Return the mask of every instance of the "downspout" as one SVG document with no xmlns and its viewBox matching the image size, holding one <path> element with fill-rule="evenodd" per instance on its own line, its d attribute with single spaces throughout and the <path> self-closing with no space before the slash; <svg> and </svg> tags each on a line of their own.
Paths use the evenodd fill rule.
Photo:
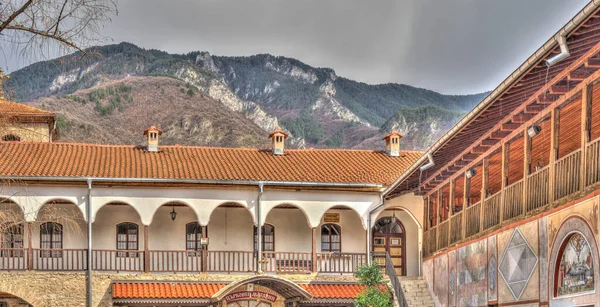
<svg viewBox="0 0 600 307">
<path fill-rule="evenodd" d="M 567 33 L 563 33 L 562 35 L 558 33 L 555 37 L 556 40 L 559 45 L 560 49 L 561 52 L 551 58 L 546 60 L 546 64 L 548 68 L 549 67 L 561 61 L 569 56 L 570 54 L 567 43 L 567 39 L 566 37 Z"/>
<path fill-rule="evenodd" d="M 92 203 L 92 179 L 88 177 L 87 181 L 88 187 L 87 202 L 86 206 L 87 226 L 87 254 L 86 287 L 86 306 L 91 307 L 93 303 L 92 296 L 93 291 L 92 284 L 92 211 L 91 207 Z"/>
<path fill-rule="evenodd" d="M 257 274 L 263 274 L 262 267 L 263 260 L 262 257 L 262 220 L 261 215 L 262 197 L 264 190 L 264 186 L 263 182 L 259 182 L 258 186 L 259 190 L 257 201 L 256 209 L 257 221 L 257 254 L 258 252 L 257 259 Z"/>
</svg>

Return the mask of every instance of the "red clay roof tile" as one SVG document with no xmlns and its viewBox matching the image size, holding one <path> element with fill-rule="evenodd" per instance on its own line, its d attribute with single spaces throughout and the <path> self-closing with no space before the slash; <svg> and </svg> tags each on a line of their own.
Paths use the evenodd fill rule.
<svg viewBox="0 0 600 307">
<path fill-rule="evenodd" d="M 237 148 L 161 146 L 158 152 L 148 152 L 141 146 L 93 145 L 95 144 L 67 143 L 0 142 L 0 175 L 15 177 L 85 177 L 108 178 L 137 178 L 227 180 L 237 181 L 244 180 L 337 183 L 372 183 L 389 185 L 396 179 L 421 156 L 422 152 L 404 151 L 400 157 L 388 157 L 384 151 L 332 149 L 287 149 L 284 156 L 275 156 L 268 150 Z"/>
<path fill-rule="evenodd" d="M 0 115 L 54 115 L 54 113 L 22 104 L 8 101 L 4 100 L 0 100 Z"/>
</svg>

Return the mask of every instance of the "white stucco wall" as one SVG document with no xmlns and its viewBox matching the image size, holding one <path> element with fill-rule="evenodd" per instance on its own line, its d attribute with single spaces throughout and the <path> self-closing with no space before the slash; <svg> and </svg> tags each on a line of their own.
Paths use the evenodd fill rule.
<svg viewBox="0 0 600 307">
<path fill-rule="evenodd" d="M 340 223 L 332 223 L 340 225 L 342 237 L 342 252 L 355 253 L 366 253 L 366 231 L 362 226 L 362 220 L 354 210 L 350 209 L 341 210 L 339 209 L 331 209 L 326 212 L 329 213 L 338 213 L 340 216 Z M 320 251 L 321 245 L 321 226 L 325 223 L 322 217 L 318 228 L 317 237 L 317 250 Z"/>
<path fill-rule="evenodd" d="M 253 251 L 253 230 L 254 224 L 250 212 L 244 208 L 226 208 L 220 207 L 215 210 L 212 215 L 208 227 L 209 243 L 208 250 L 233 251 Z"/>
</svg>

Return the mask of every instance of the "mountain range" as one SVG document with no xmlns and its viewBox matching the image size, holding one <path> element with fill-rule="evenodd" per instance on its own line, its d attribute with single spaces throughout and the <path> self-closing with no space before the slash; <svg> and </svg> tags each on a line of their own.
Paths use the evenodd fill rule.
<svg viewBox="0 0 600 307">
<path fill-rule="evenodd" d="M 185 54 L 170 54 L 164 51 L 144 49 L 128 42 L 91 48 L 87 51 L 94 57 L 83 57 L 78 53 L 47 61 L 38 62 L 11 73 L 11 77 L 3 86 L 13 100 L 57 112 L 60 141 L 117 144 L 140 144 L 144 142 L 142 131 L 150 125 L 155 125 L 163 130 L 161 144 L 170 144 L 239 147 L 268 147 L 267 133 L 279 126 L 290 133 L 288 146 L 297 147 L 376 149 L 383 148 L 382 136 L 395 129 L 405 136 L 400 143 L 403 149 L 424 150 L 450 128 L 482 99 L 487 93 L 468 95 L 444 95 L 430 90 L 394 83 L 372 85 L 337 76 L 333 69 L 313 67 L 295 59 L 266 54 L 238 57 L 212 55 L 207 52 L 192 52 Z"/>
</svg>

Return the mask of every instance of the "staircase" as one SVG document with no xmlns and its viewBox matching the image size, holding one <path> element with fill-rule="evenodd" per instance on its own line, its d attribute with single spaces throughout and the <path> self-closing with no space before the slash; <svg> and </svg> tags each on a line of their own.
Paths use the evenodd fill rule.
<svg viewBox="0 0 600 307">
<path fill-rule="evenodd" d="M 429 291 L 427 283 L 422 277 L 398 277 L 399 281 L 406 303 L 407 307 L 435 307 L 434 300 Z"/>
</svg>

